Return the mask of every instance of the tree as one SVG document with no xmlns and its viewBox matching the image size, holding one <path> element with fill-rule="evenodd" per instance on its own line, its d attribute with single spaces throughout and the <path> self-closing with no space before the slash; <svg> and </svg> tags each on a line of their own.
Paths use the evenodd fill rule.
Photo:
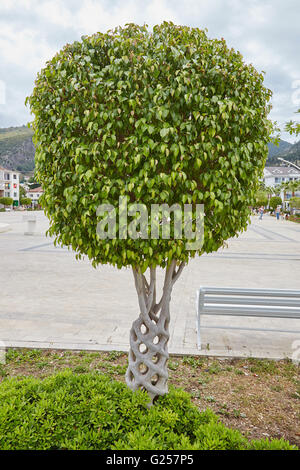
<svg viewBox="0 0 300 470">
<path fill-rule="evenodd" d="M 300 209 L 300 197 L 292 197 L 289 201 L 290 205 L 293 209 Z"/>
<path fill-rule="evenodd" d="M 165 22 L 149 32 L 146 28 L 131 24 L 104 34 L 98 33 L 65 46 L 38 75 L 33 93 L 27 100 L 35 117 L 33 124 L 36 148 L 36 177 L 43 187 L 42 203 L 50 222 L 49 232 L 59 244 L 71 246 L 79 259 L 86 254 L 94 266 L 108 263 L 119 268 L 124 266 L 132 268 L 141 313 L 130 331 L 129 363 L 125 381 L 131 389 L 145 388 L 152 399 L 167 392 L 167 367 L 171 293 L 175 282 L 191 257 L 214 251 L 224 245 L 224 241 L 245 229 L 250 218 L 250 208 L 266 161 L 272 125 L 267 117 L 271 92 L 263 86 L 263 75 L 258 73 L 252 65 L 245 64 L 240 53 L 228 48 L 224 40 L 208 39 L 204 31 Z M 149 209 L 152 204 L 189 205 L 193 208 L 192 229 L 196 226 L 196 204 L 205 204 L 204 244 L 193 250 L 186 248 L 189 237 L 176 238 L 174 216 L 171 221 L 171 238 L 152 238 L 148 214 L 146 231 L 141 229 L 140 217 L 129 218 L 132 231 L 138 234 L 137 240 L 129 235 L 129 226 L 121 224 L 114 226 L 115 233 L 101 237 L 97 231 L 98 224 L 103 224 L 102 205 L 107 204 L 106 223 L 110 216 L 119 221 L 126 205 L 140 204 Z M 158 266 L 166 270 L 161 298 L 157 299 L 156 272 Z M 156 228 L 161 225 L 155 218 Z"/>
<path fill-rule="evenodd" d="M 30 200 L 32 199 L 28 197 L 24 197 L 20 199 L 20 203 L 21 205 L 25 205 L 26 206 L 31 205 L 32 200 Z"/>
<path fill-rule="evenodd" d="M 282 191 L 287 192 L 289 191 L 293 193 L 299 190 L 300 190 L 300 180 L 293 180 L 285 182 L 284 182 L 279 185 L 279 190 L 284 190 Z"/>
<path fill-rule="evenodd" d="M 26 191 L 24 187 L 20 185 L 19 188 L 19 196 L 20 200 L 24 197 L 26 197 Z"/>
<path fill-rule="evenodd" d="M 13 199 L 9 197 L 1 197 L 0 200 L 0 204 L 4 205 L 5 206 L 11 206 L 13 203 Z"/>
<path fill-rule="evenodd" d="M 253 205 L 255 207 L 259 207 L 263 206 L 264 207 L 268 205 L 268 193 L 265 191 L 260 190 L 256 193 L 255 197 L 255 201 Z"/>
<path fill-rule="evenodd" d="M 277 207 L 282 205 L 282 199 L 278 196 L 274 196 L 270 198 L 269 205 L 272 210 L 275 210 Z"/>
<path fill-rule="evenodd" d="M 300 123 L 290 120 L 292 121 L 287 122 L 284 129 L 287 133 L 288 131 L 290 135 L 293 135 L 298 136 L 300 133 Z M 300 113 L 300 109 L 299 108 L 296 112 L 296 114 L 298 114 Z"/>
</svg>

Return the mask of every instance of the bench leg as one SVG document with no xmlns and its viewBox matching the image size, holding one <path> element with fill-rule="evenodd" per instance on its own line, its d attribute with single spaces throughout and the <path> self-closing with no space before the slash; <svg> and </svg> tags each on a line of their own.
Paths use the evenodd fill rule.
<svg viewBox="0 0 300 470">
<path fill-rule="evenodd" d="M 197 322 L 197 346 L 200 351 L 201 349 L 201 338 L 200 321 L 200 313 L 198 313 Z"/>
</svg>

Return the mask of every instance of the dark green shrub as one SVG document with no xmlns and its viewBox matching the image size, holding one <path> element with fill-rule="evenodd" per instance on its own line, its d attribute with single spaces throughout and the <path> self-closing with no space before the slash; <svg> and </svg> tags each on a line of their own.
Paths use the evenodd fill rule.
<svg viewBox="0 0 300 470">
<path fill-rule="evenodd" d="M 31 205 L 32 201 L 31 198 L 27 197 L 22 197 L 20 200 L 20 204 L 23 205 Z"/>
<path fill-rule="evenodd" d="M 297 449 L 287 442 L 280 440 L 270 441 L 266 440 L 254 441 L 249 444 L 240 432 L 226 428 L 210 410 L 201 413 L 192 403 L 189 395 L 181 390 L 172 389 L 168 395 L 162 396 L 152 408 L 146 408 L 150 397 L 144 392 L 132 393 L 123 383 L 112 381 L 109 377 L 95 373 L 75 375 L 70 369 L 43 380 L 32 378 L 19 379 L 15 378 L 5 378 L 0 386 L 0 449 L 126 449 L 130 450 L 145 449 L 151 450 L 208 449 Z"/>
<path fill-rule="evenodd" d="M 0 204 L 3 204 L 5 206 L 11 206 L 13 203 L 13 199 L 9 197 L 1 197 L 0 200 Z"/>
<path fill-rule="evenodd" d="M 270 198 L 269 205 L 271 209 L 275 210 L 278 207 L 276 206 L 281 206 L 282 204 L 282 199 L 278 196 L 274 196 Z"/>
</svg>

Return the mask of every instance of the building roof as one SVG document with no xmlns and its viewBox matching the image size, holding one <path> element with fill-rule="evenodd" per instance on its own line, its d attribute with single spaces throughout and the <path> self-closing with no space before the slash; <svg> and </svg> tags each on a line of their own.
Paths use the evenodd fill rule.
<svg viewBox="0 0 300 470">
<path fill-rule="evenodd" d="M 43 190 L 41 186 L 36 188 L 28 190 L 26 191 L 29 193 L 36 193 L 43 192 Z"/>
<path fill-rule="evenodd" d="M 0 165 L 0 170 L 3 171 L 15 173 L 20 173 L 19 171 L 15 170 L 7 169 L 1 166 Z"/>
<path fill-rule="evenodd" d="M 289 176 L 293 174 L 294 175 L 300 176 L 300 171 L 293 167 L 282 166 L 279 166 L 275 167 L 265 167 L 265 172 L 269 172 L 271 176 Z"/>
</svg>

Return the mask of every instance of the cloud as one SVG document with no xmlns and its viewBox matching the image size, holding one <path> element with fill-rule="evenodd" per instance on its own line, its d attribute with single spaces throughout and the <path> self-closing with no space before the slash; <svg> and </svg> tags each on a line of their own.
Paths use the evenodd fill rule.
<svg viewBox="0 0 300 470">
<path fill-rule="evenodd" d="M 25 97 L 32 91 L 36 74 L 52 56 L 66 44 L 79 39 L 83 35 L 100 31 L 104 32 L 117 26 L 132 22 L 152 26 L 165 20 L 200 28 L 208 28 L 208 37 L 225 38 L 229 46 L 238 49 L 243 55 L 246 62 L 251 62 L 260 71 L 265 70 L 265 83 L 273 92 L 273 109 L 270 116 L 282 125 L 288 120 L 295 118 L 296 107 L 293 98 L 299 92 L 292 86 L 300 80 L 300 68 L 298 54 L 300 5 L 298 0 L 263 0 L 175 0 L 111 0 L 7 0 L 0 3 L 0 81 L 5 82 L 6 96 L 6 104 L 0 104 L 0 126 L 20 125 L 31 119 L 24 105 Z M 290 136 L 284 135 L 288 140 L 293 141 Z"/>
</svg>

